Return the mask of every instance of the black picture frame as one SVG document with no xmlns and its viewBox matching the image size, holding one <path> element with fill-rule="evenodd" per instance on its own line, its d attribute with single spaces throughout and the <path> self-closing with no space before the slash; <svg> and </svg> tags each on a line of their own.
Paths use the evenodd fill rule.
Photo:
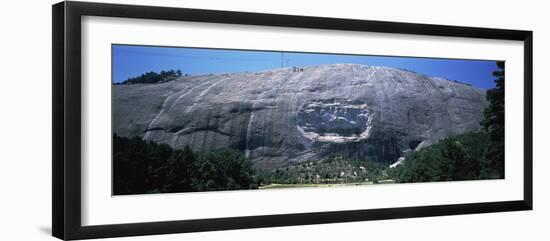
<svg viewBox="0 0 550 241">
<path fill-rule="evenodd" d="M 53 78 L 53 139 L 53 158 L 52 235 L 65 240 L 174 233 L 299 225 L 389 219 L 526 210 L 532 210 L 533 199 L 532 186 L 532 100 L 533 32 L 527 31 L 451 26 L 315 17 L 207 10 L 81 2 L 66 1 L 53 5 L 53 42 L 52 46 Z M 474 38 L 524 41 L 524 190 L 523 200 L 412 207 L 375 209 L 257 216 L 154 222 L 141 222 L 137 219 L 135 223 L 92 226 L 82 226 L 81 221 L 81 95 L 81 20 L 82 16 L 95 16 L 221 23 L 337 30 L 364 31 L 369 32 Z"/>
</svg>

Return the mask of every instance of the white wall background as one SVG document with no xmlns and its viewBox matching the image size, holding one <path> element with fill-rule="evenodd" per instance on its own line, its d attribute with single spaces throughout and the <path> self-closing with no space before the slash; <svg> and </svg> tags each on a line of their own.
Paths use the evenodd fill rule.
<svg viewBox="0 0 550 241">
<path fill-rule="evenodd" d="M 550 102 L 550 83 L 546 76 L 547 55 L 550 54 L 550 26 L 545 1 L 516 1 L 508 3 L 501 0 L 479 1 L 427 1 L 387 0 L 372 2 L 344 0 L 333 1 L 305 0 L 300 1 L 284 0 L 270 1 L 238 0 L 179 0 L 111 0 L 107 2 L 166 5 L 196 8 L 306 15 L 379 20 L 534 30 L 534 211 L 393 220 L 244 230 L 122 238 L 114 240 L 337 240 L 345 239 L 400 240 L 548 240 L 550 236 L 548 225 L 550 218 L 550 195 L 546 174 L 550 166 L 545 154 L 547 137 L 550 133 L 550 114 L 545 104 Z M 34 0 L 5 2 L 0 9 L 0 82 L 0 125 L 3 129 L 0 135 L 0 240 L 55 240 L 50 235 L 51 225 L 51 6 L 55 1 Z"/>
</svg>

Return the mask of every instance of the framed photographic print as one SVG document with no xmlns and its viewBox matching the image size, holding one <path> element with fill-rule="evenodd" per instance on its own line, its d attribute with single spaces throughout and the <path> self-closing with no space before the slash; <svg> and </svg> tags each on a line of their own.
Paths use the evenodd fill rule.
<svg viewBox="0 0 550 241">
<path fill-rule="evenodd" d="M 532 210 L 532 31 L 526 31 L 236 12 L 64 1 L 53 6 L 53 235 L 62 239 L 79 239 L 297 225 L 524 210 Z"/>
</svg>

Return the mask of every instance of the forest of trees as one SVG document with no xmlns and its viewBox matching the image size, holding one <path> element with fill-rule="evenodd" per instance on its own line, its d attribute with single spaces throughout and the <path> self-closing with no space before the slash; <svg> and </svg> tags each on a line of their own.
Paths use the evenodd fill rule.
<svg viewBox="0 0 550 241">
<path fill-rule="evenodd" d="M 496 78 L 496 87 L 487 91 L 487 100 L 489 104 L 484 113 L 484 118 L 481 123 L 483 130 L 475 133 L 467 133 L 445 139 L 435 144 L 412 153 L 406 157 L 405 163 L 392 170 L 390 174 L 395 181 L 404 183 L 417 182 L 492 179 L 504 178 L 504 62 L 497 62 L 497 69 L 493 74 Z"/>
<path fill-rule="evenodd" d="M 178 69 L 176 70 L 162 71 L 159 73 L 153 71 L 147 72 L 136 77 L 129 78 L 126 80 L 119 83 L 117 84 L 132 84 L 143 83 L 147 84 L 160 83 L 170 81 L 178 78 L 182 76 L 182 71 Z"/>
<path fill-rule="evenodd" d="M 195 153 L 188 146 L 182 150 L 174 150 L 168 145 L 145 141 L 138 137 L 130 138 L 121 137 L 114 134 L 113 139 L 113 195 L 133 194 L 205 191 L 251 189 L 257 189 L 258 185 L 253 181 L 254 173 L 250 162 L 246 161 L 243 154 L 235 150 L 223 149 L 202 153 Z"/>
<path fill-rule="evenodd" d="M 403 164 L 391 169 L 390 177 L 391 175 L 395 182 L 405 183 L 418 182 L 449 181 L 464 180 L 472 180 L 502 178 L 499 170 L 493 163 L 489 151 L 490 141 L 489 136 L 485 131 L 480 132 L 463 134 L 448 138 L 416 152 L 411 153 Z"/>
</svg>

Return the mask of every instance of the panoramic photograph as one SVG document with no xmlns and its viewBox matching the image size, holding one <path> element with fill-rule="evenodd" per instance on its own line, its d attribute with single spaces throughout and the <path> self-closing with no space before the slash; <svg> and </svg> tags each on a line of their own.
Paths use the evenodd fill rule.
<svg viewBox="0 0 550 241">
<path fill-rule="evenodd" d="M 272 51 L 126 45 L 113 44 L 112 49 L 112 195 L 119 195 L 292 188 L 334 188 L 350 186 L 503 179 L 505 174 L 504 161 L 504 62 L 492 60 L 478 60 Z"/>
</svg>

